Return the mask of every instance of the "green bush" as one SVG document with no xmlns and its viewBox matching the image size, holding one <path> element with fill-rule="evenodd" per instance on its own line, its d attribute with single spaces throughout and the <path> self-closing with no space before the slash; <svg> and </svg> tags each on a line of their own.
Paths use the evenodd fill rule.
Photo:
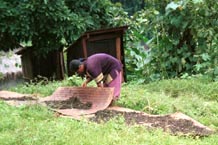
<svg viewBox="0 0 218 145">
<path fill-rule="evenodd" d="M 195 1 L 186 0 L 182 1 L 176 1 L 168 3 L 166 1 L 154 7 L 149 7 L 154 1 L 148 2 L 148 7 L 138 12 L 130 18 L 127 40 L 126 58 L 128 71 L 136 74 L 137 78 L 142 78 L 145 82 L 163 79 L 188 76 L 197 74 L 208 75 L 213 81 L 217 81 L 218 77 L 218 61 L 216 58 L 218 54 L 217 33 L 218 29 L 215 17 L 217 13 L 218 4 L 211 0 L 201 1 Z M 147 44 L 150 48 L 149 55 L 145 55 L 146 51 L 142 48 Z M 144 63 L 145 60 L 149 60 L 149 63 Z"/>
</svg>

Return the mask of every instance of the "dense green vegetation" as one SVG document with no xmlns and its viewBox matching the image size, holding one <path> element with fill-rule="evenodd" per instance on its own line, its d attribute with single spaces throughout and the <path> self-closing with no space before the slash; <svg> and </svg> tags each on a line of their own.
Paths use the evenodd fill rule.
<svg viewBox="0 0 218 145">
<path fill-rule="evenodd" d="M 162 1 L 161 6 L 158 2 L 155 7 L 148 5 L 142 10 L 137 12 L 130 18 L 129 25 L 130 27 L 127 40 L 127 48 L 126 52 L 127 56 L 127 62 L 128 70 L 136 75 L 136 77 L 141 76 L 146 82 L 155 80 L 179 77 L 186 77 L 195 74 L 200 74 L 210 76 L 212 81 L 217 81 L 218 71 L 218 60 L 216 56 L 218 55 L 217 38 L 218 21 L 216 17 L 217 13 L 218 4 L 210 0 L 198 0 L 194 1 L 190 0 L 183 0 L 168 3 L 167 1 Z M 145 51 L 144 46 L 145 44 L 149 45 L 151 51 Z M 152 4 L 153 0 L 149 3 Z"/>
<path fill-rule="evenodd" d="M 36 55 L 43 55 L 52 50 L 68 46 L 80 36 L 84 31 L 117 26 L 128 25 L 129 27 L 125 37 L 125 58 L 127 69 L 127 76 L 129 81 L 123 84 L 122 91 L 122 95 L 117 105 L 153 114 L 167 114 L 179 111 L 186 114 L 205 125 L 215 130 L 218 129 L 218 44 L 218 22 L 217 15 L 218 3 L 211 0 L 177 0 L 173 1 L 165 0 L 146 0 L 144 1 L 136 0 L 132 3 L 128 0 L 113 0 L 114 4 L 107 0 L 88 0 L 84 1 L 68 0 L 58 0 L 54 1 L 50 0 L 15 0 L 11 1 L 5 0 L 0 0 L 0 50 L 6 50 L 13 49 L 21 44 L 37 52 Z M 194 138 L 190 136 L 173 136 L 160 130 L 148 131 L 144 127 L 134 126 L 126 126 L 122 118 L 114 118 L 110 122 L 102 124 L 97 124 L 85 121 L 78 121 L 66 118 L 61 118 L 55 117 L 54 113 L 45 107 L 36 105 L 15 107 L 10 106 L 1 101 L 0 106 L 0 144 L 99 144 L 135 144 L 151 144 L 158 145 L 167 144 L 214 145 L 218 143 L 218 138 L 217 134 L 202 138 L 198 137 Z M 43 81 L 36 83 L 29 83 L 9 89 L 16 92 L 34 94 L 38 96 L 43 97 L 50 95 L 60 86 L 78 86 L 82 82 L 81 78 L 74 76 L 61 81 L 53 81 L 51 82 Z"/>
<path fill-rule="evenodd" d="M 176 145 L 183 144 L 213 145 L 217 144 L 218 140 L 217 134 L 202 138 L 187 136 L 173 136 L 160 130 L 156 130 L 152 131 L 140 126 L 126 126 L 122 118 L 113 118 L 110 122 L 99 124 L 85 121 L 77 121 L 72 119 L 55 117 L 55 114 L 46 107 L 36 105 L 32 106 L 27 106 L 13 107 L 8 105 L 3 102 L 0 102 L 0 140 L 1 144 L 21 144 L 25 145 L 30 144 L 92 144 L 118 144 L 127 145 L 144 144 L 161 145 L 172 144 Z M 188 79 L 179 79 L 159 81 L 158 83 L 152 83 L 145 85 L 139 84 L 136 82 L 123 83 L 121 99 L 116 103 L 120 106 L 142 111 L 153 114 L 167 114 L 179 111 L 186 114 L 205 125 L 215 130 L 218 130 L 218 112 L 217 93 L 218 83 L 216 82 L 211 83 L 207 78 L 192 78 Z M 50 95 L 58 87 L 72 85 L 76 86 L 81 84 L 82 79 L 78 78 L 69 78 L 60 82 L 50 82 L 44 83 L 23 85 L 10 89 L 13 91 L 24 93 L 38 94 L 42 97 Z"/>
<path fill-rule="evenodd" d="M 42 55 L 46 55 L 50 51 L 59 49 L 65 46 L 66 47 L 70 45 L 83 33 L 88 30 L 103 28 L 113 26 L 112 20 L 115 16 L 113 12 L 117 8 L 111 4 L 110 1 L 104 0 L 97 0 L 99 1 L 91 0 L 86 1 L 70 0 L 37 0 L 39 1 L 31 0 L 16 0 L 10 1 L 4 0 L 0 0 L 0 49 L 3 50 L 13 49 L 21 45 L 25 47 L 29 47 L 33 50 L 38 54 Z"/>
<path fill-rule="evenodd" d="M 143 1 L 137 0 L 133 2 L 122 0 L 113 0 L 113 4 L 108 0 L 100 0 L 96 1 L 90 0 L 86 1 L 64 0 L 55 0 L 57 1 L 43 0 L 36 1 L 30 0 L 16 0 L 12 1 L 0 0 L 0 20 L 0 49 L 4 50 L 13 49 L 19 45 L 29 47 L 35 51 L 36 55 L 45 55 L 50 51 L 70 46 L 81 34 L 88 30 L 126 25 L 130 27 L 126 35 L 125 42 L 125 48 L 127 71 L 130 74 L 134 74 L 136 78 L 141 77 L 143 82 L 148 82 L 162 79 L 166 79 L 178 77 L 187 77 L 196 74 L 200 74 L 210 76 L 212 81 L 217 81 L 218 69 L 218 60 L 216 57 L 218 54 L 218 38 L 217 34 L 218 28 L 217 12 L 218 4 L 211 0 L 178 0 L 172 1 L 166 0 L 162 1 L 156 0 Z M 131 8 L 134 13 L 128 14 L 128 8 Z M 147 44 L 150 49 L 144 49 Z"/>
</svg>

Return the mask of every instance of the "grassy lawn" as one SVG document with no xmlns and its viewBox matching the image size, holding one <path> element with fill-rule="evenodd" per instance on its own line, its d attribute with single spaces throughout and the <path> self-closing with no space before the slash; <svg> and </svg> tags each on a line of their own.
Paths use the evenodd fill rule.
<svg viewBox="0 0 218 145">
<path fill-rule="evenodd" d="M 86 121 L 79 121 L 67 118 L 60 118 L 55 116 L 53 112 L 44 107 L 36 105 L 32 106 L 27 106 L 13 107 L 6 104 L 2 101 L 0 101 L 0 144 L 5 145 L 59 145 L 110 145 L 192 145 L 216 145 L 218 142 L 218 136 L 217 134 L 206 137 L 174 136 L 160 130 L 148 130 L 144 127 L 140 126 L 128 126 L 124 124 L 123 118 L 113 119 L 106 123 L 98 124 Z M 117 103 L 120 106 L 142 111 L 152 114 L 167 114 L 179 111 L 193 118 L 203 124 L 215 130 L 218 130 L 218 82 L 211 82 L 205 78 L 193 78 L 189 79 L 183 79 L 165 80 L 148 84 L 138 84 L 137 82 L 133 82 L 124 83 L 122 89 L 122 95 L 120 99 Z M 28 93 L 40 95 L 42 97 L 48 96 L 60 86 L 79 85 L 83 81 L 74 77 L 60 82 L 49 82 L 45 84 L 43 82 L 34 85 L 32 84 L 19 86 L 9 90 L 23 93 Z"/>
</svg>

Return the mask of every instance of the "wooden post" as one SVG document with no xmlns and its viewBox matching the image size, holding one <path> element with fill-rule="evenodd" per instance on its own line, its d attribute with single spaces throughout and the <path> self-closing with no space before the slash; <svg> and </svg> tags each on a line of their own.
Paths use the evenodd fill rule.
<svg viewBox="0 0 218 145">
<path fill-rule="evenodd" d="M 120 59 L 121 64 L 122 63 L 121 56 L 121 38 L 120 37 L 116 37 L 116 56 L 119 61 Z M 124 75 L 124 67 L 121 73 L 122 73 L 122 82 L 126 81 L 125 80 Z"/>
<path fill-rule="evenodd" d="M 121 61 L 121 41 L 120 37 L 116 37 L 116 55 L 117 59 Z"/>
<path fill-rule="evenodd" d="M 87 49 L 86 40 L 83 36 L 82 40 L 82 44 L 83 50 L 84 58 L 87 58 Z"/>
</svg>

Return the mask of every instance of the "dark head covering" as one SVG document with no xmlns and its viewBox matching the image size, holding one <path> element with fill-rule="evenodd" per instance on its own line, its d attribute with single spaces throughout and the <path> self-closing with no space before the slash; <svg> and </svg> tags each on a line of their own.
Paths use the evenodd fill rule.
<svg viewBox="0 0 218 145">
<path fill-rule="evenodd" d="M 70 67 L 70 71 L 75 72 L 79 69 L 79 67 L 82 63 L 79 59 L 75 59 L 71 61 L 69 67 Z"/>
</svg>

